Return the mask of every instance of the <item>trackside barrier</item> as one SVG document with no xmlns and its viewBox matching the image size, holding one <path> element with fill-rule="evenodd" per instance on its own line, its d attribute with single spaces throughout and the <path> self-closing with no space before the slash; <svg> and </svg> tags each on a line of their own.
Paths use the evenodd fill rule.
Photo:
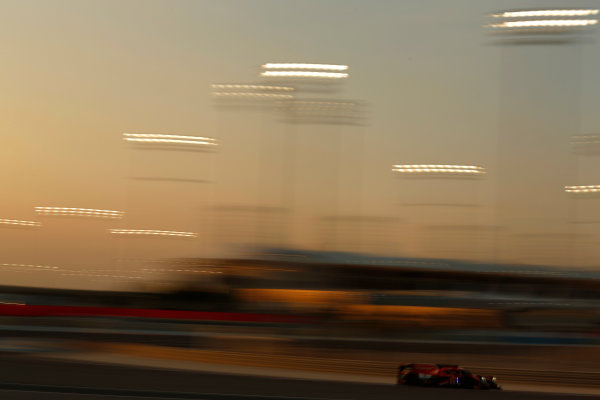
<svg viewBox="0 0 600 400">
<path fill-rule="evenodd" d="M 86 348 L 102 352 L 126 354 L 134 356 L 229 365 L 310 371 L 317 372 L 388 377 L 394 381 L 399 363 L 392 362 L 326 358 L 282 355 L 258 354 L 210 350 L 186 349 L 135 344 L 107 343 L 87 343 Z M 479 374 L 497 376 L 499 383 L 521 383 L 538 384 L 543 383 L 578 386 L 595 387 L 600 387 L 600 372 L 517 369 L 509 368 L 493 368 L 464 365 L 466 369 Z"/>
<path fill-rule="evenodd" d="M 271 323 L 309 323 L 313 321 L 309 318 L 300 316 L 278 314 L 235 313 L 225 312 L 191 311 L 172 310 L 107 307 L 71 306 L 30 305 L 12 304 L 0 304 L 0 315 L 7 316 L 48 317 L 90 317 L 94 316 L 105 317 L 126 317 L 156 319 L 211 321 Z"/>
</svg>

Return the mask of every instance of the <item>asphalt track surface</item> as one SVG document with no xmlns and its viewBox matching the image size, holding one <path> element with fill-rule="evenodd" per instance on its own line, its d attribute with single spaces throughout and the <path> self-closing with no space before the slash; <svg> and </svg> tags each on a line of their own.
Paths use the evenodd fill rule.
<svg viewBox="0 0 600 400">
<path fill-rule="evenodd" d="M 409 387 L 378 384 L 334 382 L 275 378 L 166 370 L 140 367 L 120 366 L 46 359 L 13 354 L 0 354 L 0 400 L 55 400 L 161 399 L 230 400 L 237 399 L 260 400 L 330 400 L 353 399 L 357 400 L 398 399 L 408 400 L 459 399 L 474 400 L 483 399 L 540 400 L 544 399 L 563 400 L 600 398 L 600 396 L 589 396 L 508 391 L 487 391 Z"/>
</svg>

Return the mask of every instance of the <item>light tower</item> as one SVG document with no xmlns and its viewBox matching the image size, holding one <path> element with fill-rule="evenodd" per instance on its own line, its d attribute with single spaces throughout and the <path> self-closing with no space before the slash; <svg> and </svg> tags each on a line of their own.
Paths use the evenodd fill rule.
<svg viewBox="0 0 600 400">
<path fill-rule="evenodd" d="M 205 153 L 210 154 L 219 147 L 216 139 L 204 136 L 167 133 L 126 132 L 122 134 L 122 141 L 128 146 L 129 164 L 129 173 L 126 177 L 128 190 L 127 215 L 120 224 L 115 224 L 104 232 L 118 243 L 117 269 L 145 271 L 148 264 L 156 259 L 168 257 L 196 256 L 200 252 L 207 250 L 203 247 L 208 233 L 206 219 L 199 215 L 200 203 L 207 200 L 203 192 L 207 184 L 212 185 L 211 179 L 203 178 L 209 171 L 199 166 L 200 162 L 206 161 Z"/>
<path fill-rule="evenodd" d="M 581 87 L 582 45 L 587 42 L 588 34 L 598 23 L 598 10 L 569 8 L 557 9 L 544 8 L 540 9 L 518 9 L 499 11 L 488 15 L 485 27 L 490 43 L 500 48 L 501 62 L 496 187 L 496 214 L 497 224 L 506 228 L 507 234 L 498 243 L 498 261 L 562 265 L 573 263 L 572 245 L 569 251 L 558 250 L 547 237 L 561 238 L 574 244 L 577 240 L 569 222 L 573 217 L 574 209 L 563 189 L 565 185 L 570 185 L 577 174 L 568 147 L 569 136 L 579 131 Z"/>
<path fill-rule="evenodd" d="M 283 149 L 284 161 L 283 167 L 282 204 L 300 215 L 318 210 L 322 215 L 316 219 L 316 240 L 311 244 L 325 250 L 334 250 L 339 240 L 321 240 L 326 235 L 345 231 L 349 222 L 369 225 L 369 216 L 362 215 L 361 200 L 360 163 L 344 163 L 342 148 L 350 145 L 352 136 L 362 143 L 362 127 L 365 123 L 365 103 L 336 95 L 342 90 L 344 81 L 350 77 L 350 66 L 341 64 L 285 63 L 268 63 L 262 64 L 260 76 L 266 81 L 295 86 L 297 94 L 294 99 L 278 102 L 278 117 L 285 125 Z M 306 227 L 307 218 L 296 218 L 295 214 L 290 213 L 289 231 L 292 237 L 297 227 L 307 232 L 315 229 Z M 351 184 L 352 195 L 344 197 L 344 179 L 352 175 Z M 304 191 L 297 190 L 297 182 L 303 182 Z M 363 151 L 362 146 L 356 151 Z"/>
<path fill-rule="evenodd" d="M 492 227 L 480 225 L 478 219 L 480 208 L 478 197 L 479 180 L 487 175 L 486 167 L 470 164 L 398 164 L 392 166 L 392 172 L 402 180 L 401 188 L 401 201 L 399 205 L 403 211 L 402 217 L 406 219 L 406 229 L 413 233 L 412 237 L 417 237 L 422 240 L 418 248 L 420 254 L 425 254 L 429 257 L 440 258 L 474 259 L 480 260 L 490 256 L 482 245 L 489 247 L 490 237 L 496 230 Z M 407 243 L 415 240 L 406 236 Z"/>
</svg>

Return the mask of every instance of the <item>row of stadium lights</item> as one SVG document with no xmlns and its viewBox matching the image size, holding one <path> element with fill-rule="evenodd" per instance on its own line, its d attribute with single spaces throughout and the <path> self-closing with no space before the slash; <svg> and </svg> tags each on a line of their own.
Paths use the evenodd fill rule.
<svg viewBox="0 0 600 400">
<path fill-rule="evenodd" d="M 493 19 L 505 19 L 505 21 L 493 22 L 484 26 L 494 31 L 525 34 L 532 33 L 561 33 L 593 26 L 599 24 L 596 16 L 600 13 L 598 9 L 585 8 L 581 9 L 565 9 L 510 10 L 498 12 L 488 15 Z M 425 165 L 394 165 L 392 171 L 403 174 L 453 175 L 461 175 L 466 176 L 481 175 L 486 173 L 482 167 L 472 166 Z M 600 193 L 600 185 L 579 185 L 577 186 L 564 186 L 565 193 L 578 194 Z M 586 136 L 573 136 L 571 143 L 575 145 L 589 145 L 600 144 L 600 135 L 588 135 Z"/>
<path fill-rule="evenodd" d="M 287 79 L 291 79 L 301 81 L 324 81 L 344 79 L 349 77 L 348 69 L 349 65 L 321 64 L 295 63 L 266 63 L 261 66 L 260 76 L 264 78 Z M 212 84 L 213 96 L 217 98 L 236 98 L 257 99 L 292 100 L 295 98 L 294 92 L 297 90 L 290 86 L 265 85 L 243 84 Z M 313 105 L 318 105 L 327 104 L 326 102 L 314 102 Z M 341 101 L 340 103 L 336 105 L 342 105 Z M 331 105 L 334 103 L 327 103 Z"/>
<path fill-rule="evenodd" d="M 314 78 L 323 79 L 337 79 L 349 77 L 347 72 L 339 72 L 349 70 L 347 65 L 283 63 L 267 63 L 262 66 L 261 76 L 270 77 Z M 213 84 L 213 95 L 217 97 L 254 98 L 265 98 L 281 100 L 289 100 L 295 98 L 291 93 L 295 91 L 294 87 L 287 86 L 244 84 Z M 133 133 L 123 133 L 123 139 L 127 142 L 145 145 L 171 145 L 197 147 L 214 147 L 218 145 L 216 139 L 207 137 L 161 134 Z M 112 229 L 108 232 L 116 235 L 129 236 L 133 235 L 144 236 L 187 237 L 196 237 L 197 233 L 172 231 L 152 230 L 120 229 Z M 317 104 L 327 107 L 336 106 L 353 106 L 349 103 L 337 102 L 318 102 L 302 102 L 302 105 Z M 115 216 L 95 215 L 94 216 L 111 218 Z M 90 215 L 78 214 L 84 216 L 92 216 Z"/>
<path fill-rule="evenodd" d="M 511 30 L 516 30 L 523 33 L 532 32 L 550 32 L 566 32 L 572 29 L 583 28 L 593 26 L 598 24 L 598 20 L 596 16 L 600 13 L 598 9 L 589 9 L 552 9 L 530 10 L 518 10 L 506 11 L 490 15 L 491 17 L 496 19 L 501 18 L 510 19 L 510 21 L 505 21 L 498 24 L 491 24 L 487 26 L 492 29 Z M 565 186 L 565 192 L 573 194 L 591 194 L 600 192 L 600 185 L 573 185 L 571 186 Z M 600 136 L 596 135 L 580 135 L 571 137 L 571 144 L 574 146 L 582 146 L 600 144 Z"/>
<path fill-rule="evenodd" d="M 314 64 L 286 63 L 267 63 L 260 66 L 263 70 L 260 75 L 264 77 L 303 78 L 332 79 L 344 79 L 350 75 L 346 72 L 341 71 L 347 71 L 349 67 L 346 65 Z"/>
<path fill-rule="evenodd" d="M 288 63 L 267 63 L 262 66 L 261 76 L 268 77 L 323 79 L 340 79 L 349 77 L 347 65 Z M 213 84 L 214 96 L 233 97 L 264 97 L 285 100 L 295 98 L 288 92 L 295 92 L 295 88 L 287 86 L 236 84 Z M 183 135 L 139 133 L 123 133 L 123 139 L 127 142 L 146 145 L 171 145 L 201 147 L 213 147 L 218 145 L 216 139 L 207 137 Z M 49 216 L 67 216 L 103 219 L 122 219 L 125 212 L 110 210 L 61 207 L 36 207 L 35 211 L 40 215 Z M 140 229 L 108 229 L 111 234 L 123 236 L 172 237 L 192 238 L 197 237 L 197 233 L 176 231 Z M 8 219 L 0 219 L 0 225 L 36 228 L 41 227 L 42 223 L 35 221 Z M 348 102 L 302 101 L 300 105 L 332 107 L 338 106 L 351 107 L 355 104 Z"/>
<path fill-rule="evenodd" d="M 206 137 L 160 134 L 147 134 L 123 133 L 123 139 L 128 142 L 147 144 L 163 144 L 193 146 L 217 146 L 216 139 Z M 125 213 L 121 211 L 101 209 L 96 209 L 65 207 L 44 207 L 40 206 L 35 208 L 36 213 L 43 216 L 55 216 L 78 217 L 98 219 L 122 219 Z M 64 276 L 82 276 L 96 278 L 143 279 L 141 276 L 117 275 L 112 274 L 75 271 L 67 271 L 55 266 L 24 264 L 9 264 L 5 263 L 0 265 L 4 270 L 27 271 L 44 271 L 59 272 Z M 197 233 L 176 231 L 143 229 L 107 229 L 110 234 L 122 236 L 161 237 L 180 238 L 192 238 L 197 237 Z M 0 225 L 11 226 L 17 226 L 29 228 L 38 228 L 42 226 L 41 222 L 34 221 L 7 219 L 0 219 Z"/>
<path fill-rule="evenodd" d="M 490 15 L 495 18 L 520 18 L 543 17 L 577 17 L 594 15 L 598 15 L 598 10 L 594 9 L 549 9 L 545 10 L 533 10 L 511 11 L 506 11 Z"/>
<path fill-rule="evenodd" d="M 591 18 L 600 12 L 596 9 L 540 9 L 536 10 L 510 10 L 488 15 L 494 19 L 508 19 L 498 23 L 490 23 L 485 27 L 498 31 L 522 33 L 560 33 L 593 26 L 598 24 L 598 18 Z"/>
<path fill-rule="evenodd" d="M 503 18 L 511 20 L 487 25 L 492 30 L 522 33 L 566 32 L 573 29 L 589 27 L 598 24 L 598 19 L 573 19 L 579 17 L 587 17 L 599 14 L 597 9 L 557 9 L 553 10 L 525 10 L 507 11 L 489 15 L 494 19 Z M 282 64 L 268 63 L 261 66 L 263 70 L 260 75 L 264 77 L 277 78 L 305 78 L 321 80 L 342 79 L 349 77 L 347 65 L 309 64 Z M 293 100 L 295 88 L 288 86 L 233 84 L 216 84 L 212 86 L 214 97 L 233 98 L 248 98 L 284 100 Z M 160 134 L 146 134 L 124 133 L 122 138 L 127 142 L 143 144 L 213 147 L 218 145 L 216 139 L 207 137 Z M 476 166 L 440 165 L 394 165 L 392 171 L 403 174 L 454 175 L 474 176 L 486 174 L 484 168 Z M 121 219 L 125 213 L 120 211 L 61 207 L 36 207 L 36 212 L 41 215 L 56 216 L 71 216 L 108 219 Z M 111 234 L 125 236 L 181 237 L 186 238 L 196 237 L 197 233 L 160 230 L 128 229 L 108 229 Z M 596 193 L 600 192 L 600 185 L 582 185 L 580 186 L 565 186 L 565 192 L 577 194 Z M 41 226 L 41 222 L 9 219 L 0 219 L 0 225 L 36 228 Z M 350 107 L 356 105 L 349 102 L 321 102 L 317 101 L 303 102 L 294 102 L 305 106 Z M 41 270 L 56 271 L 59 267 L 22 264 L 0 264 L 0 266 L 33 270 Z M 600 136 L 578 136 L 573 138 L 572 144 L 593 144 L 600 143 Z M 95 276 L 118 277 L 111 275 L 101 274 Z M 88 273 L 82 274 L 69 274 L 92 276 Z"/>
<path fill-rule="evenodd" d="M 262 66 L 261 76 L 270 77 L 314 78 L 323 79 L 337 79 L 349 77 L 347 72 L 339 72 L 349 70 L 347 65 L 283 63 L 267 63 Z M 211 86 L 214 90 L 213 95 L 221 97 L 273 98 L 279 100 L 288 100 L 295 97 L 288 93 L 295 92 L 295 88 L 288 86 L 244 84 L 215 84 Z M 217 139 L 198 136 L 190 136 L 163 134 L 133 133 L 124 133 L 123 138 L 126 142 L 145 145 L 170 145 L 200 147 L 214 147 L 218 145 Z M 179 237 L 186 238 L 197 237 L 197 233 L 159 230 L 125 229 L 108 229 L 111 234 L 123 236 L 146 236 Z M 105 210 L 96 210 L 98 213 L 79 213 L 73 214 L 54 209 L 50 215 L 68 215 L 91 216 L 103 218 L 122 218 L 123 213 L 100 212 Z M 341 106 L 348 107 L 354 104 L 342 102 L 300 102 L 304 105 L 308 104 L 313 105 L 317 103 L 322 106 Z"/>
<path fill-rule="evenodd" d="M 420 165 L 394 165 L 392 171 L 402 174 L 453 175 L 463 175 L 467 176 L 482 175 L 486 173 L 484 167 L 461 165 L 443 165 L 424 164 Z M 107 219 L 122 219 L 125 212 L 112 210 L 59 207 L 36 207 L 35 210 L 39 215 L 50 216 L 68 216 Z M 156 236 L 175 237 L 184 237 L 189 238 L 198 236 L 192 232 L 171 231 L 165 230 L 123 229 L 109 229 L 110 234 L 121 235 Z M 596 193 L 600 192 L 600 185 L 580 185 L 578 186 L 565 186 L 565 192 L 570 193 Z M 0 225 L 30 227 L 41 227 L 41 223 L 36 221 L 19 220 L 11 219 L 0 219 Z"/>
<path fill-rule="evenodd" d="M 484 168 L 476 166 L 456 165 L 394 165 L 391 171 L 406 174 L 414 174 L 425 173 L 461 175 L 480 175 L 485 174 Z"/>
<path fill-rule="evenodd" d="M 98 209 L 74 208 L 68 207 L 35 207 L 35 212 L 40 215 L 45 216 L 56 216 L 79 217 L 101 219 L 122 219 L 125 213 L 121 211 Z M 128 235 L 174 237 L 192 238 L 198 235 L 193 232 L 188 232 L 161 230 L 133 229 L 108 229 L 109 233 L 116 235 Z M 8 219 L 0 219 L 0 225 L 17 226 L 35 228 L 41 227 L 42 223 L 35 221 L 20 220 Z"/>
<path fill-rule="evenodd" d="M 132 279 L 145 279 L 141 276 L 137 275 L 117 275 L 109 273 L 105 271 L 99 270 L 94 271 L 73 269 L 56 266 L 13 263 L 0 263 L 0 270 L 4 271 L 25 272 L 44 272 L 57 273 L 63 276 L 82 276 L 94 278 L 109 278 Z M 155 268 L 145 268 L 142 270 L 146 273 L 154 273 L 169 272 L 167 273 L 179 272 L 199 274 L 222 274 L 224 272 L 205 269 L 201 269 L 179 268 L 175 269 Z"/>
<path fill-rule="evenodd" d="M 532 30 L 551 27 L 567 28 L 597 25 L 598 19 L 564 19 L 564 17 L 583 17 L 596 15 L 600 12 L 596 9 L 548 9 L 546 10 L 516 10 L 491 14 L 490 17 L 512 19 L 498 24 L 488 24 L 489 28 L 500 29 L 528 28 Z M 349 77 L 347 65 L 291 63 L 267 63 L 262 65 L 261 76 L 268 77 L 334 79 L 341 79 Z M 294 95 L 279 92 L 294 92 L 294 87 L 285 86 L 234 84 L 214 84 L 212 89 L 221 90 L 212 92 L 214 96 L 234 97 L 269 97 L 279 99 L 292 99 Z M 124 141 L 147 144 L 167 144 L 201 146 L 217 146 L 216 139 L 204 137 L 160 134 L 146 134 L 124 133 Z M 430 165 L 394 165 L 393 172 L 408 174 L 483 175 L 486 171 L 481 167 L 474 166 Z M 122 218 L 123 213 L 118 211 L 55 207 L 37 207 L 36 212 L 43 215 L 55 215 L 100 218 Z M 111 229 L 111 234 L 126 235 L 196 237 L 197 233 L 157 230 Z M 582 186 L 565 186 L 566 193 L 600 193 L 600 185 L 584 185 Z M 40 227 L 40 222 L 8 219 L 0 219 L 0 225 L 12 225 L 28 227 Z M 333 105 L 353 106 L 353 103 L 336 102 L 309 102 Z M 598 138 L 594 136 L 584 136 L 586 143 L 595 143 Z M 547 17 L 556 17 L 560 19 L 534 19 L 517 20 L 524 18 L 544 18 Z"/>
<path fill-rule="evenodd" d="M 96 278 L 108 278 L 131 279 L 144 279 L 144 277 L 137 275 L 119 275 L 108 273 L 105 271 L 86 271 L 55 266 L 41 265 L 10 263 L 0 263 L 0 270 L 4 271 L 25 272 L 46 272 L 57 273 L 63 276 L 74 276 Z M 170 272 L 168 273 L 181 272 L 199 274 L 222 274 L 223 272 L 219 271 L 188 269 L 143 269 L 144 272 L 149 273 Z"/>
<path fill-rule="evenodd" d="M 216 139 L 196 136 L 188 136 L 164 134 L 151 134 L 129 133 L 123 133 L 123 139 L 128 142 L 151 144 L 174 144 L 183 145 L 206 146 L 217 146 Z"/>
<path fill-rule="evenodd" d="M 600 136 L 598 135 L 579 135 L 577 136 L 573 136 L 571 142 L 571 144 L 575 145 L 582 144 L 600 144 Z"/>
<path fill-rule="evenodd" d="M 428 165 L 394 165 L 392 171 L 401 174 L 452 175 L 454 176 L 459 175 L 469 176 L 486 174 L 485 168 L 476 166 L 450 165 Z M 39 215 L 48 216 L 65 216 L 82 217 L 102 219 L 122 219 L 125 213 L 121 211 L 96 209 L 57 207 L 36 207 L 35 210 Z M 179 237 L 188 238 L 197 237 L 197 233 L 191 232 L 160 230 L 136 229 L 108 229 L 110 233 L 115 235 L 132 236 L 150 236 Z M 578 194 L 593 193 L 600 193 L 600 185 L 573 185 L 564 187 L 565 192 Z M 34 228 L 41 227 L 41 222 L 35 221 L 8 219 L 0 219 L 0 225 L 11 226 L 17 226 Z"/>
<path fill-rule="evenodd" d="M 404 174 L 450 175 L 459 175 L 465 176 L 482 175 L 486 173 L 485 169 L 483 167 L 462 165 L 394 165 L 392 171 L 397 173 Z M 564 187 L 565 192 L 578 194 L 583 193 L 596 193 L 600 192 L 600 185 L 574 185 Z"/>
<path fill-rule="evenodd" d="M 160 145 L 209 146 L 218 146 L 216 139 L 207 137 L 183 135 L 139 133 L 123 133 L 123 139 L 127 142 L 138 144 Z M 110 210 L 61 207 L 35 207 L 36 213 L 47 216 L 70 216 L 107 219 L 121 219 L 125 212 Z M 288 72 L 297 73 L 297 77 L 319 77 L 328 78 L 333 76 L 314 74 L 313 69 L 334 70 L 346 70 L 347 66 L 322 65 L 318 64 L 266 64 L 262 67 L 267 69 L 271 68 L 285 70 L 290 69 L 297 69 Z M 108 229 L 111 234 L 127 236 L 133 235 L 146 236 L 182 237 L 188 238 L 198 236 L 193 232 L 187 232 L 160 230 L 132 229 Z M 233 89 L 240 90 L 255 90 L 281 92 L 290 92 L 296 90 L 291 87 L 267 85 L 216 84 L 213 89 L 229 90 Z M 41 227 L 41 223 L 36 221 L 8 219 L 0 219 L 0 225 L 28 227 Z M 276 94 L 243 92 L 215 92 L 214 95 L 233 96 L 274 96 L 278 98 L 290 98 L 294 96 Z M 268 76 L 268 70 L 263 75 Z"/>
<path fill-rule="evenodd" d="M 539 32 L 566 31 L 598 24 L 598 19 L 571 19 L 575 17 L 587 17 L 599 14 L 597 9 L 556 9 L 554 10 L 537 10 L 507 11 L 490 15 L 493 18 L 504 18 L 512 20 L 487 25 L 487 27 L 500 31 L 531 32 Z M 308 64 L 282 64 L 268 63 L 261 66 L 263 70 L 260 75 L 264 77 L 326 79 L 341 79 L 349 77 L 347 65 Z M 285 86 L 230 84 L 215 84 L 213 95 L 217 97 L 268 98 L 279 100 L 290 100 L 294 98 L 294 87 Z M 142 134 L 124 133 L 124 141 L 145 144 L 165 144 L 209 147 L 218 145 L 215 139 L 206 137 L 158 134 Z M 486 173 L 482 167 L 453 165 L 394 165 L 393 171 L 403 174 L 466 175 L 482 175 Z M 41 215 L 58 216 L 73 216 L 93 218 L 118 219 L 123 218 L 124 212 L 108 210 L 56 207 L 36 207 L 36 212 Z M 170 237 L 196 237 L 197 233 L 159 230 L 125 229 L 109 229 L 110 234 L 121 235 L 157 236 Z M 566 193 L 600 193 L 600 185 L 584 185 L 582 186 L 565 186 Z M 41 227 L 41 222 L 9 219 L 0 219 L 0 225 L 31 227 Z M 354 103 L 330 102 L 313 102 L 302 102 L 311 105 L 352 107 Z M 17 264 L 0 264 L 4 267 L 22 267 L 38 269 L 54 270 L 58 267 Z M 576 144 L 592 144 L 600 142 L 598 136 L 581 136 Z M 538 19 L 552 17 L 555 19 Z"/>
<path fill-rule="evenodd" d="M 330 72 L 334 71 L 346 71 L 349 67 L 345 65 L 319 64 L 285 63 L 266 63 L 260 67 L 265 70 L 260 76 L 271 77 L 316 78 L 325 79 L 337 79 L 349 77 L 347 72 Z M 285 86 L 244 84 L 212 84 L 213 95 L 217 97 L 268 98 L 283 100 L 295 98 L 291 93 L 295 91 L 295 87 Z M 131 143 L 152 144 L 166 144 L 200 146 L 218 146 L 216 139 L 207 137 L 158 134 L 124 133 L 124 140 Z M 355 106 L 353 102 L 308 101 L 298 101 L 297 104 L 301 106 L 342 107 L 347 108 Z"/>
</svg>

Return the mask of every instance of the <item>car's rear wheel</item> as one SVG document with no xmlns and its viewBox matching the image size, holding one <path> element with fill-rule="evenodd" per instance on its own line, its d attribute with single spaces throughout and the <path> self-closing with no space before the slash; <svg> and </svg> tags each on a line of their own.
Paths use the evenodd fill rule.
<svg viewBox="0 0 600 400">
<path fill-rule="evenodd" d="M 419 378 L 417 374 L 409 373 L 411 374 L 406 374 L 403 379 L 404 383 L 404 384 L 411 385 L 418 385 L 422 384 L 422 382 L 420 378 Z"/>
</svg>

